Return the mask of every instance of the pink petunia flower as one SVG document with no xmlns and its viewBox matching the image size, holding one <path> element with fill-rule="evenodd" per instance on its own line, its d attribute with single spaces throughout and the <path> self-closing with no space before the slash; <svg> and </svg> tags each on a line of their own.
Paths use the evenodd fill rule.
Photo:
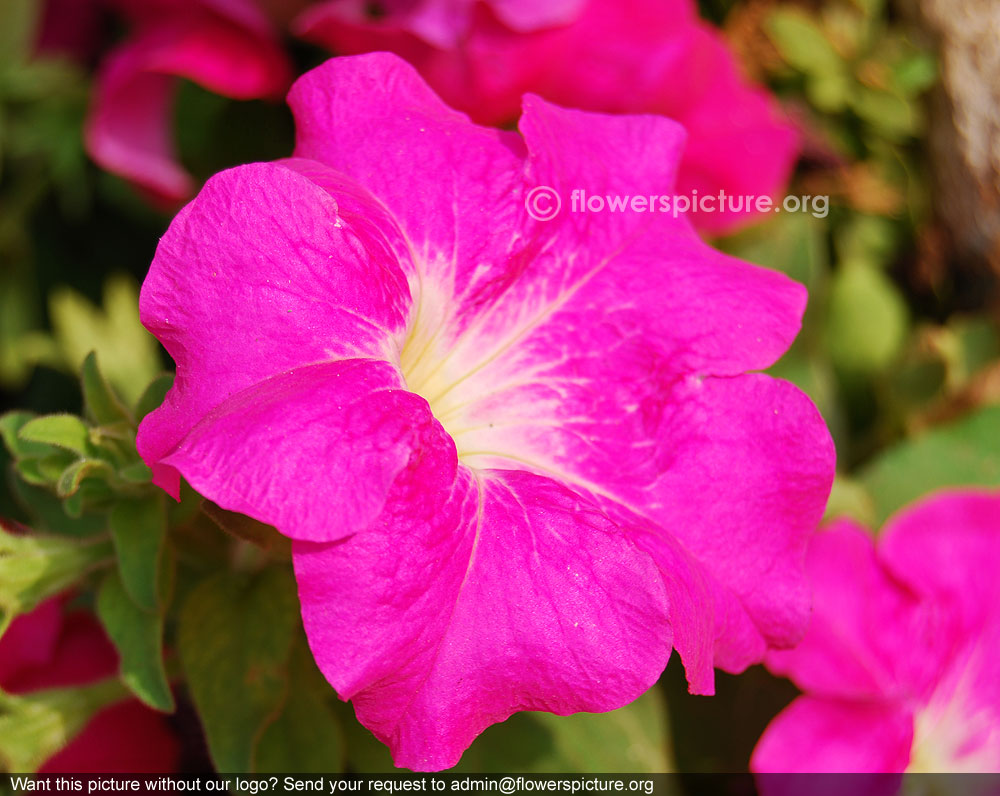
<svg viewBox="0 0 1000 796">
<path fill-rule="evenodd" d="M 42 604 L 30 613 L 17 617 L 0 640 L 0 689 L 12 694 L 24 694 L 43 689 L 83 686 L 115 675 L 118 665 L 116 652 L 97 622 L 85 611 L 65 611 L 59 598 L 54 598 Z M 161 773 L 177 770 L 181 745 L 164 717 L 133 698 L 109 706 L 98 712 L 72 741 L 43 764 L 39 773 Z"/>
<path fill-rule="evenodd" d="M 1000 772 L 1000 548 L 1000 494 L 956 491 L 920 501 L 891 519 L 875 544 L 867 531 L 848 520 L 840 520 L 813 538 L 806 563 L 814 585 L 814 613 L 806 639 L 795 650 L 769 652 L 766 665 L 775 673 L 788 676 L 805 692 L 770 724 L 754 751 L 751 766 L 756 772 Z"/>
<path fill-rule="evenodd" d="M 133 25 L 130 37 L 103 61 L 85 130 L 85 144 L 90 155 L 100 166 L 133 182 L 159 202 L 169 205 L 190 197 L 196 185 L 177 159 L 172 131 L 171 110 L 176 78 L 183 77 L 221 95 L 242 99 L 279 97 L 291 81 L 290 65 L 265 16 L 251 0 L 116 0 L 115 4 Z"/>
<path fill-rule="evenodd" d="M 177 381 L 162 406 L 141 423 L 138 446 L 159 484 L 176 496 L 181 475 L 212 501 L 267 522 L 291 538 L 305 628 L 321 671 L 402 766 L 428 770 L 452 766 L 479 731 L 519 710 L 606 711 L 627 704 L 657 680 L 674 645 L 686 666 L 694 692 L 712 693 L 714 664 L 734 672 L 761 658 L 767 646 L 794 644 L 804 631 L 809 601 L 802 568 L 806 535 L 819 519 L 832 478 L 833 452 L 827 430 L 811 403 L 793 386 L 756 373 L 784 352 L 798 330 L 806 291 L 782 275 L 725 257 L 702 244 L 684 217 L 632 213 L 562 214 L 545 223 L 527 214 L 524 199 L 533 186 L 644 194 L 671 184 L 684 133 L 663 117 L 612 117 L 559 108 L 527 96 L 519 134 L 475 126 L 438 99 L 408 64 L 387 53 L 332 59 L 300 79 L 289 94 L 299 136 L 293 160 L 237 168 L 215 176 L 174 221 L 162 240 L 141 293 L 141 319 L 177 361 Z"/>
<path fill-rule="evenodd" d="M 559 11 L 560 20 L 537 17 L 530 26 L 512 24 L 506 3 L 460 3 L 471 7 L 471 22 L 464 22 L 449 35 L 430 36 L 415 30 L 411 19 L 418 10 L 428 15 L 441 3 L 409 3 L 405 14 L 388 4 L 385 15 L 373 20 L 355 0 L 332 0 L 307 10 L 295 26 L 303 37 L 346 55 L 387 49 L 409 60 L 446 102 L 484 124 L 503 124 L 517 118 L 523 93 L 535 93 L 555 103 L 586 110 L 615 113 L 656 113 L 680 121 L 690 134 L 675 188 L 682 195 L 774 196 L 785 187 L 799 151 L 798 134 L 764 90 L 748 84 L 717 31 L 699 19 L 692 0 L 588 0 L 584 3 L 523 4 L 537 10 Z M 734 212 L 727 206 L 726 212 L 700 212 L 694 215 L 698 227 L 710 233 L 728 232 L 749 220 L 747 212 Z"/>
<path fill-rule="evenodd" d="M 428 44 L 441 49 L 457 48 L 463 43 L 467 35 L 476 28 L 480 5 L 489 9 L 490 18 L 499 21 L 510 33 L 523 33 L 572 23 L 579 15 L 586 0 L 463 0 L 389 0 L 376 4 L 359 0 L 341 0 L 335 3 L 321 2 L 318 7 L 309 11 L 301 27 L 308 29 L 315 25 L 337 24 L 339 20 L 362 31 L 378 33 L 406 33 Z M 373 4 L 377 12 L 376 19 L 372 16 Z"/>
</svg>

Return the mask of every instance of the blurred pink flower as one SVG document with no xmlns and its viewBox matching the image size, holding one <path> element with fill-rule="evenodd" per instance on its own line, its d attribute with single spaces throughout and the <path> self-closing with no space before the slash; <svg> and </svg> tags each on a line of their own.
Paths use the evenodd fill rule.
<svg viewBox="0 0 1000 796">
<path fill-rule="evenodd" d="M 178 379 L 162 406 L 141 424 L 138 444 L 158 483 L 176 496 L 181 476 L 218 504 L 273 525 L 291 538 L 305 628 L 318 664 L 342 698 L 353 700 L 360 721 L 392 748 L 397 765 L 418 769 L 451 767 L 480 731 L 518 710 L 607 711 L 632 701 L 657 680 L 674 645 L 696 693 L 713 693 L 713 664 L 734 672 L 801 637 L 809 606 L 803 566 L 805 540 L 822 512 L 832 477 L 833 451 L 827 430 L 812 404 L 793 386 L 756 373 L 784 352 L 798 331 L 806 291 L 782 275 L 725 257 L 702 243 L 684 218 L 629 213 L 561 214 L 547 223 L 528 216 L 524 199 L 532 186 L 649 193 L 672 184 L 684 134 L 661 116 L 617 117 L 561 109 L 528 96 L 518 134 L 475 126 L 436 97 L 410 66 L 388 53 L 331 60 L 300 79 L 289 94 L 299 136 L 293 160 L 239 167 L 213 177 L 163 237 L 140 297 L 142 321 L 176 359 Z"/>
<path fill-rule="evenodd" d="M 44 689 L 83 686 L 115 675 L 118 667 L 117 655 L 96 620 L 84 611 L 65 611 L 60 599 L 50 599 L 30 613 L 17 617 L 0 640 L 0 689 L 12 694 L 24 694 Z M 39 773 L 156 773 L 176 770 L 179 760 L 179 742 L 164 717 L 134 699 L 127 699 L 100 710 L 71 742 L 43 764 Z"/>
<path fill-rule="evenodd" d="M 405 32 L 433 46 L 444 49 L 460 47 L 470 32 L 476 29 L 480 5 L 489 9 L 490 18 L 499 21 L 510 33 L 523 33 L 571 23 L 579 16 L 586 0 L 456 0 L 385 0 L 376 4 L 363 0 L 343 0 L 335 3 L 320 2 L 303 23 L 303 27 L 311 27 L 313 19 L 321 22 L 341 20 L 349 25 L 358 24 L 361 29 L 378 33 Z M 509 118 L 515 117 L 520 105 L 516 104 Z M 514 102 L 519 103 L 519 95 Z"/>
<path fill-rule="evenodd" d="M 805 692 L 768 726 L 753 755 L 751 766 L 756 772 L 1000 772 L 1000 565 L 1000 494 L 955 491 L 924 500 L 893 517 L 874 544 L 869 532 L 845 519 L 818 533 L 811 543 L 806 564 L 814 585 L 814 611 L 808 635 L 796 649 L 768 653 L 767 668 L 789 677 Z"/>
<path fill-rule="evenodd" d="M 387 49 L 409 60 L 444 100 L 482 124 L 504 124 L 517 118 L 522 94 L 530 92 L 564 106 L 609 113 L 656 113 L 680 121 L 689 133 L 677 183 L 678 194 L 717 195 L 721 189 L 731 196 L 772 196 L 783 191 L 798 154 L 798 134 L 767 93 L 745 81 L 718 32 L 699 19 L 692 0 L 589 0 L 573 3 L 451 2 L 462 7 L 466 14 L 453 16 L 454 27 L 430 34 L 414 25 L 417 14 L 434 18 L 442 2 L 409 2 L 404 12 L 387 3 L 384 16 L 374 19 L 365 13 L 366 4 L 350 0 L 332 0 L 307 10 L 295 27 L 306 38 L 345 55 Z M 728 232 L 749 220 L 747 213 L 695 213 L 696 225 L 710 233 Z M 513 24 L 511 9 L 523 7 L 522 24 Z"/>
<path fill-rule="evenodd" d="M 250 0 L 113 0 L 132 26 L 128 39 L 103 61 L 85 130 L 85 141 L 89 154 L 101 167 L 126 178 L 164 204 L 174 204 L 189 197 L 196 189 L 192 178 L 177 160 L 172 132 L 172 99 L 177 77 L 184 77 L 216 93 L 239 99 L 279 98 L 291 80 L 290 65 L 263 12 Z"/>
</svg>

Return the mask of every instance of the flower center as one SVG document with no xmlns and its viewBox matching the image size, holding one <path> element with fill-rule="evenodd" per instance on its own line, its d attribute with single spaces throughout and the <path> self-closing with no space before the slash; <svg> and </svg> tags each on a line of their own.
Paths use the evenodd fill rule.
<svg viewBox="0 0 1000 796">
<path fill-rule="evenodd" d="M 455 345 L 455 334 L 448 301 L 439 289 L 429 288 L 424 284 L 400 354 L 400 367 L 408 389 L 427 400 L 434 416 L 455 441 L 459 457 L 463 456 L 462 441 L 464 430 L 461 417 L 463 410 L 475 403 L 479 395 L 472 377 L 483 366 L 468 354 L 467 346 Z"/>
<path fill-rule="evenodd" d="M 976 667 L 974 656 L 983 652 L 979 649 L 972 651 L 973 660 L 965 662 L 965 668 L 957 678 L 940 686 L 928 705 L 916 715 L 911 760 L 907 773 L 974 772 L 988 770 L 993 765 L 1000 746 L 1000 732 L 996 725 L 996 713 L 981 699 L 976 699 L 973 692 L 974 687 L 967 669 Z"/>
</svg>

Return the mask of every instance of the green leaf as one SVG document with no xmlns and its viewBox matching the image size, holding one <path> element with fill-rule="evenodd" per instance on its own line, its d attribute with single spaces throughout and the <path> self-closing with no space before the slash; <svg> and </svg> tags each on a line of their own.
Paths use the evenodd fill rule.
<svg viewBox="0 0 1000 796">
<path fill-rule="evenodd" d="M 163 546 L 166 535 L 166 511 L 162 493 L 158 492 L 147 497 L 121 500 L 114 505 L 109 516 L 109 525 L 118 558 L 119 570 L 125 589 L 140 608 L 149 611 L 157 610 L 159 602 L 159 578 Z"/>
<path fill-rule="evenodd" d="M 11 483 L 12 490 L 18 501 L 31 515 L 36 530 L 80 538 L 93 536 L 106 530 L 106 521 L 104 517 L 95 515 L 88 515 L 77 518 L 70 517 L 65 511 L 62 501 L 48 489 L 31 485 L 19 479 L 13 479 Z"/>
<path fill-rule="evenodd" d="M 876 527 L 874 502 L 872 497 L 864 486 L 856 480 L 837 474 L 833 484 L 824 515 L 824 520 L 831 520 L 843 517 L 849 517 L 867 528 Z"/>
<path fill-rule="evenodd" d="M 909 97 L 917 96 L 932 87 L 938 79 L 938 70 L 936 61 L 931 53 L 923 52 L 915 52 L 894 65 L 892 74 L 894 87 L 901 93 Z"/>
<path fill-rule="evenodd" d="M 35 418 L 22 425 L 18 432 L 18 438 L 24 442 L 41 443 L 58 447 L 85 456 L 92 452 L 88 428 L 81 418 L 70 414 L 55 414 Z"/>
<path fill-rule="evenodd" d="M 148 483 L 151 481 L 152 473 L 149 467 L 143 461 L 138 461 L 123 467 L 118 474 L 123 480 L 129 483 L 136 484 Z"/>
<path fill-rule="evenodd" d="M 61 592 L 79 581 L 96 568 L 111 560 L 112 552 L 111 543 L 103 539 L 78 541 L 56 536 L 29 535 L 12 533 L 4 523 L 0 521 L 0 606 L 8 615 L 28 612 L 45 599 Z"/>
<path fill-rule="evenodd" d="M 165 670 L 163 656 L 163 637 L 164 623 L 162 613 L 145 611 L 134 602 L 126 591 L 118 573 L 110 573 L 101 584 L 97 599 L 97 614 L 120 655 L 120 675 L 125 685 L 141 700 L 152 708 L 166 712 L 174 711 L 174 701 Z"/>
<path fill-rule="evenodd" d="M 165 373 L 158 376 L 150 382 L 136 403 L 135 411 L 136 419 L 141 420 L 148 414 L 160 406 L 163 402 L 167 393 L 173 384 L 174 374 Z"/>
<path fill-rule="evenodd" d="M 845 68 L 843 61 L 814 19 L 806 12 L 798 8 L 790 6 L 782 6 L 775 10 L 768 18 L 765 24 L 765 29 L 783 59 L 794 68 L 811 75 L 828 76 L 843 72 Z"/>
<path fill-rule="evenodd" d="M 857 114 L 882 135 L 893 140 L 897 140 L 919 134 L 923 127 L 923 118 L 919 106 L 891 92 L 859 87 L 852 95 L 852 106 Z"/>
<path fill-rule="evenodd" d="M 83 296 L 69 288 L 56 289 L 49 295 L 50 315 L 56 338 L 67 366 L 75 371 L 91 351 L 97 351 L 106 378 L 130 404 L 138 399 L 142 389 L 162 368 L 156 340 L 141 326 L 138 310 L 138 286 L 130 276 L 118 275 L 108 279 L 104 287 L 103 308 L 96 307 Z"/>
<path fill-rule="evenodd" d="M 121 699 L 125 694 L 121 684 L 112 679 L 81 688 L 54 689 L 34 692 L 24 696 L 12 696 L 0 693 L 0 768 L 14 773 L 34 772 L 49 758 L 77 735 L 98 710 Z"/>
<path fill-rule="evenodd" d="M 942 426 L 890 449 L 861 471 L 860 480 L 875 501 L 875 525 L 881 525 L 892 513 L 929 492 L 947 487 L 969 486 L 1000 487 L 1000 406 L 991 406 L 953 424 Z"/>
<path fill-rule="evenodd" d="M 339 719 L 346 748 L 346 756 L 350 770 L 355 773 L 400 773 L 400 769 L 395 767 L 387 747 L 356 719 L 352 704 L 335 700 L 332 707 Z"/>
<path fill-rule="evenodd" d="M 203 725 L 212 759 L 218 772 L 242 772 L 251 770 L 255 748 L 266 727 L 278 717 L 287 693 L 287 665 L 293 639 L 300 622 L 294 580 L 285 569 L 271 568 L 254 576 L 225 572 L 204 581 L 191 592 L 181 612 L 178 633 L 178 647 L 182 666 L 193 701 Z"/>
<path fill-rule="evenodd" d="M 764 223 L 753 227 L 725 241 L 725 250 L 733 255 L 765 267 L 778 270 L 806 286 L 811 295 L 827 280 L 829 267 L 826 249 L 826 233 L 824 225 L 818 220 L 805 213 L 776 214 Z"/>
<path fill-rule="evenodd" d="M 80 459 L 73 463 L 62 472 L 56 484 L 56 491 L 59 496 L 65 498 L 71 496 L 76 493 L 85 478 L 108 478 L 113 476 L 114 472 L 107 462 L 97 459 Z"/>
<path fill-rule="evenodd" d="M 118 399 L 99 370 L 95 352 L 91 351 L 83 361 L 81 376 L 84 405 L 90 417 L 99 425 L 112 424 L 124 421 L 131 422 L 131 418 L 127 409 Z"/>
<path fill-rule="evenodd" d="M 806 90 L 809 100 L 818 110 L 828 113 L 838 113 L 847 107 L 851 100 L 855 87 L 850 77 L 846 74 L 839 72 L 834 72 L 812 76 L 806 86 Z"/>
<path fill-rule="evenodd" d="M 885 265 L 889 259 L 896 254 L 899 244 L 896 226 L 889 220 L 883 217 L 858 213 L 852 215 L 846 223 L 838 227 L 835 237 L 838 255 L 842 261 L 862 261 L 880 266 Z"/>
<path fill-rule="evenodd" d="M 835 275 L 830 298 L 826 330 L 826 347 L 836 365 L 847 371 L 873 373 L 885 368 L 897 355 L 905 339 L 908 326 L 908 313 L 906 305 L 897 288 L 880 269 L 857 263 L 844 263 Z"/>
<path fill-rule="evenodd" d="M 54 111 L 59 101 L 64 101 L 74 93 L 85 89 L 81 66 L 65 58 L 37 54 L 32 60 L 19 65 L 4 76 L 3 87 L 5 95 L 10 99 L 21 102 L 37 102 L 43 99 L 48 99 L 51 107 L 42 109 L 32 108 L 34 112 Z"/>
<path fill-rule="evenodd" d="M 329 704 L 333 691 L 317 669 L 305 642 L 295 645 L 290 666 L 289 691 L 283 710 L 275 722 L 266 728 L 256 749 L 254 771 L 258 773 L 285 772 L 293 771 L 303 773 L 341 773 L 344 769 L 345 744 L 339 720 Z"/>
<path fill-rule="evenodd" d="M 66 469 L 70 467 L 74 462 L 79 461 L 74 454 L 66 450 L 54 449 L 53 453 L 34 461 L 36 465 L 37 472 L 45 479 L 47 483 L 54 484 L 61 478 Z"/>
<path fill-rule="evenodd" d="M 578 773 L 665 773 L 672 770 L 668 720 L 662 691 L 656 686 L 630 705 L 612 712 L 600 714 L 581 713 L 563 717 L 547 713 L 518 713 L 503 723 L 490 728 L 476 741 L 453 771 L 458 772 L 508 773 L 512 772 L 541 773 L 554 771 Z"/>
<path fill-rule="evenodd" d="M 20 478 L 27 483 L 36 486 L 48 486 L 52 483 L 52 479 L 44 473 L 40 465 L 40 459 L 23 459 L 15 463 L 15 470 Z"/>
<path fill-rule="evenodd" d="M 52 453 L 54 449 L 51 445 L 24 440 L 19 437 L 19 430 L 38 416 L 34 412 L 15 410 L 0 416 L 0 434 L 7 449 L 15 459 L 28 458 L 38 458 Z"/>
</svg>

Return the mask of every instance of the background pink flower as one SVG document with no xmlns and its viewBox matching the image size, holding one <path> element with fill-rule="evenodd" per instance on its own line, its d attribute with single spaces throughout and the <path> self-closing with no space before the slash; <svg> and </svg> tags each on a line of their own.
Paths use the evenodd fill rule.
<svg viewBox="0 0 1000 796">
<path fill-rule="evenodd" d="M 212 91 L 237 99 L 278 98 L 292 79 L 288 61 L 264 14 L 251 0 L 116 0 L 116 5 L 132 26 L 128 38 L 103 61 L 85 130 L 85 144 L 90 155 L 100 166 L 129 180 L 164 203 L 172 204 L 189 197 L 196 186 L 177 159 L 172 132 L 172 99 L 177 77 L 184 77 Z"/>
<path fill-rule="evenodd" d="M 630 184 L 647 193 L 672 184 L 682 139 L 678 125 L 659 117 L 616 117 L 566 110 L 527 97 L 518 135 L 475 126 L 438 99 L 408 65 L 388 53 L 332 60 L 300 79 L 289 96 L 299 129 L 295 160 L 240 167 L 214 177 L 165 234 L 141 293 L 141 317 L 178 363 L 177 381 L 161 407 L 142 422 L 137 446 L 160 484 L 176 495 L 181 475 L 213 502 L 273 525 L 291 538 L 305 628 L 319 667 L 365 725 L 392 748 L 397 765 L 423 769 L 450 767 L 480 731 L 518 710 L 603 711 L 622 706 L 654 684 L 676 646 L 697 694 L 713 691 L 713 664 L 737 672 L 772 647 L 796 643 L 804 629 L 808 597 L 801 567 L 805 538 L 819 517 L 832 479 L 833 450 L 826 428 L 808 399 L 790 384 L 743 372 L 768 366 L 797 332 L 805 291 L 782 275 L 727 258 L 701 243 L 685 219 L 645 214 L 563 215 L 548 223 L 531 219 L 523 202 L 533 184 L 614 192 Z"/>
<path fill-rule="evenodd" d="M 534 4 L 531 8 L 552 10 L 552 25 L 541 15 L 530 25 L 513 25 L 507 3 L 466 3 L 472 23 L 433 36 L 414 29 L 414 13 L 431 14 L 439 3 L 411 3 L 405 12 L 388 5 L 386 16 L 374 20 L 365 14 L 364 4 L 332 0 L 307 11 L 296 25 L 303 37 L 347 54 L 389 49 L 410 61 L 445 101 L 482 124 L 505 124 L 517 118 L 523 93 L 532 92 L 563 106 L 603 112 L 663 114 L 684 124 L 689 136 L 675 190 L 680 193 L 774 196 L 786 185 L 798 153 L 798 135 L 764 90 L 750 85 L 739 73 L 738 65 L 716 30 L 698 19 L 695 5 L 688 0 L 621 2 L 614 0 L 589 0 L 585 3 Z M 747 213 L 695 213 L 698 226 L 711 233 L 727 232 L 746 220 Z"/>
<path fill-rule="evenodd" d="M 994 493 L 954 492 L 921 501 L 890 520 L 875 545 L 869 533 L 848 520 L 839 521 L 815 536 L 808 553 L 808 570 L 814 585 L 813 619 L 805 640 L 795 650 L 769 652 L 767 668 L 789 677 L 805 692 L 770 724 L 753 754 L 752 767 L 756 772 L 805 772 L 1000 771 L 1000 586 L 995 575 L 1000 569 L 1000 496 Z"/>
<path fill-rule="evenodd" d="M 117 674 L 118 660 L 113 647 L 92 615 L 85 611 L 64 610 L 61 599 L 56 598 L 43 603 L 30 613 L 17 617 L 0 640 L 0 689 L 12 694 L 24 694 L 43 689 L 86 685 Z M 100 710 L 70 743 L 43 764 L 39 773 L 162 773 L 176 770 L 179 761 L 180 745 L 166 718 L 134 699 L 127 699 Z"/>
</svg>

